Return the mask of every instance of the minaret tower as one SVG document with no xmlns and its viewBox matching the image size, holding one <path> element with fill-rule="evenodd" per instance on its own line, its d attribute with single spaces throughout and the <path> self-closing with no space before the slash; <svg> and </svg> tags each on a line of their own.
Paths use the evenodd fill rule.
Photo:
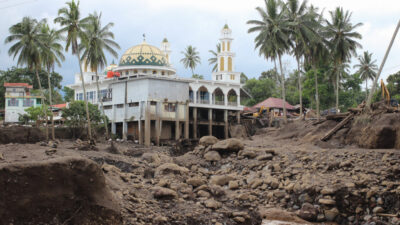
<svg viewBox="0 0 400 225">
<path fill-rule="evenodd" d="M 170 45 L 167 39 L 168 38 L 164 38 L 161 44 L 161 50 L 166 56 L 166 58 L 168 65 L 171 65 L 170 60 L 170 53 L 171 55 Z"/>
<path fill-rule="evenodd" d="M 232 43 L 233 39 L 231 36 L 232 32 L 226 23 L 221 31 L 221 36 L 220 40 L 221 50 L 217 56 L 218 61 L 217 64 L 217 72 L 214 72 L 212 75 L 214 81 L 220 81 L 236 83 L 240 83 L 240 73 L 234 71 L 234 60 L 235 54 L 232 50 Z"/>
</svg>

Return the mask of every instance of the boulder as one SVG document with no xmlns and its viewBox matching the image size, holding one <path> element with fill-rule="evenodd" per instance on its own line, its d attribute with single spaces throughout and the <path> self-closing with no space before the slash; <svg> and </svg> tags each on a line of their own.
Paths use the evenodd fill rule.
<svg viewBox="0 0 400 225">
<path fill-rule="evenodd" d="M 234 177 L 227 175 L 215 175 L 211 177 L 210 182 L 211 184 L 223 186 L 229 183 L 229 181 L 235 180 L 234 179 Z"/>
<path fill-rule="evenodd" d="M 319 199 L 319 203 L 323 205 L 335 205 L 336 203 L 336 201 L 332 199 Z"/>
<path fill-rule="evenodd" d="M 233 181 L 229 181 L 228 185 L 229 189 L 234 190 L 234 189 L 238 189 L 239 187 L 239 182 L 236 180 L 231 180 Z"/>
<path fill-rule="evenodd" d="M 184 167 L 178 166 L 177 164 L 171 163 L 165 163 L 160 166 L 156 168 L 155 175 L 156 176 L 168 174 L 170 173 L 182 175 L 188 173 L 189 171 L 190 170 Z"/>
<path fill-rule="evenodd" d="M 153 190 L 153 197 L 157 199 L 163 200 L 167 200 L 174 199 L 178 197 L 177 193 L 173 190 L 168 188 L 160 187 L 155 187 Z"/>
<path fill-rule="evenodd" d="M 206 161 L 220 161 L 221 159 L 221 157 L 219 153 L 215 151 L 208 151 L 208 152 L 204 154 L 204 157 Z"/>
<path fill-rule="evenodd" d="M 328 221 L 334 221 L 334 220 L 339 213 L 339 210 L 336 208 L 331 208 L 333 209 L 326 210 L 324 211 L 325 217 L 327 220 Z"/>
<path fill-rule="evenodd" d="M 222 140 L 216 143 L 212 146 L 212 149 L 221 153 L 226 153 L 237 152 L 243 149 L 244 147 L 243 143 L 239 139 L 233 138 L 229 138 L 231 139 Z"/>
<path fill-rule="evenodd" d="M 197 187 L 202 185 L 206 183 L 206 181 L 204 179 L 196 177 L 192 177 L 194 178 L 190 178 L 185 182 L 188 184 L 194 186 L 192 187 Z"/>
<path fill-rule="evenodd" d="M 201 145 L 206 147 L 209 146 L 213 145 L 218 142 L 218 139 L 216 137 L 212 136 L 204 136 L 200 138 L 199 143 Z"/>
<path fill-rule="evenodd" d="M 298 213 L 298 216 L 303 219 L 309 221 L 317 221 L 318 211 L 312 204 L 308 203 L 304 203 L 302 206 L 302 207 Z"/>
<path fill-rule="evenodd" d="M 204 204 L 207 208 L 216 209 L 220 208 L 222 205 L 221 203 L 213 199 L 209 199 L 205 201 Z"/>
</svg>

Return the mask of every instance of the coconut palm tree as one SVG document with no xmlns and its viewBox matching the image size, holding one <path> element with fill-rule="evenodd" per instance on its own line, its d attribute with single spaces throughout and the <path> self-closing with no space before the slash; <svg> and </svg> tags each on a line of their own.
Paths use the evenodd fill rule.
<svg viewBox="0 0 400 225">
<path fill-rule="evenodd" d="M 79 47 L 83 50 L 82 59 L 85 63 L 84 64 L 84 68 L 87 69 L 89 65 L 91 71 L 95 71 L 96 77 L 96 83 L 98 98 L 100 102 L 103 116 L 103 121 L 105 125 L 106 137 L 109 138 L 108 126 L 108 122 L 106 116 L 104 112 L 103 101 L 102 96 L 100 96 L 100 90 L 98 80 L 99 80 L 98 71 L 99 69 L 103 69 L 107 64 L 106 57 L 104 51 L 105 50 L 117 59 L 118 53 L 113 49 L 120 49 L 120 47 L 114 40 L 114 34 L 109 30 L 115 24 L 109 23 L 103 27 L 101 25 L 101 13 L 98 15 L 95 11 L 95 13 L 89 15 L 89 26 L 85 30 L 87 37 L 84 43 Z"/>
<path fill-rule="evenodd" d="M 372 53 L 367 52 L 369 51 L 364 51 L 363 55 L 358 57 L 359 63 L 359 64 L 354 65 L 354 68 L 358 68 L 357 74 L 358 73 L 359 73 L 362 79 L 365 80 L 366 84 L 365 91 L 366 89 L 366 100 L 368 96 L 368 79 L 374 80 L 373 79 L 375 78 L 378 68 L 377 63 L 376 65 L 376 60 L 372 60 Z"/>
<path fill-rule="evenodd" d="M 62 40 L 62 36 L 54 29 L 50 29 L 47 23 L 43 23 L 42 26 L 41 31 L 43 38 L 45 48 L 41 49 L 42 63 L 45 68 L 46 68 L 47 72 L 49 96 L 49 104 L 51 110 L 52 102 L 52 97 L 51 76 L 51 71 L 54 72 L 55 63 L 56 64 L 61 67 L 61 61 L 65 60 L 63 53 L 63 47 L 60 43 Z M 54 120 L 52 112 L 50 115 L 51 120 L 52 128 L 51 136 L 53 140 L 55 139 Z"/>
<path fill-rule="evenodd" d="M 289 38 L 293 44 L 292 46 L 292 52 L 296 59 L 297 64 L 299 73 L 298 80 L 299 99 L 300 107 L 300 113 L 303 109 L 302 96 L 302 87 L 301 78 L 302 70 L 300 64 L 300 60 L 305 54 L 306 49 L 307 45 L 310 41 L 315 41 L 312 39 L 317 39 L 316 28 L 318 25 L 315 19 L 315 14 L 308 11 L 307 0 L 301 2 L 298 0 L 288 0 L 287 4 L 285 4 L 286 16 L 289 21 L 290 30 L 290 34 Z"/>
<path fill-rule="evenodd" d="M 218 53 L 222 52 L 221 51 L 221 45 L 219 42 L 216 46 L 216 51 L 210 50 L 209 51 L 213 56 L 213 57 L 208 59 L 209 63 L 209 65 L 214 65 L 212 71 L 212 72 L 216 72 L 218 67 L 218 57 L 217 59 Z"/>
<path fill-rule="evenodd" d="M 24 17 L 21 22 L 14 25 L 9 28 L 10 35 L 5 39 L 5 44 L 11 43 L 15 43 L 8 49 L 8 54 L 15 59 L 18 55 L 17 65 L 21 66 L 23 65 L 27 66 L 30 70 L 34 69 L 40 91 L 40 94 L 42 98 L 43 111 L 44 115 L 48 115 L 46 113 L 45 99 L 39 75 L 39 71 L 41 68 L 41 60 L 42 62 L 41 49 L 45 48 L 43 42 L 43 38 L 40 33 L 41 25 L 44 21 L 38 21 L 29 17 Z M 48 135 L 47 116 L 46 116 L 46 137 L 48 140 Z"/>
<path fill-rule="evenodd" d="M 333 11 L 329 11 L 330 17 L 330 21 L 326 19 L 326 33 L 328 37 L 329 44 L 329 48 L 333 57 L 334 61 L 336 67 L 340 68 L 342 64 L 349 61 L 351 57 L 356 55 L 357 48 L 361 48 L 361 44 L 359 44 L 355 39 L 361 39 L 362 35 L 355 31 L 353 31 L 357 28 L 362 25 L 362 23 L 358 23 L 354 25 L 350 22 L 352 14 L 348 11 L 344 11 L 342 7 L 338 7 Z M 336 85 L 335 93 L 336 97 L 336 111 L 338 111 L 339 103 L 339 96 L 340 70 L 337 70 L 336 75 L 335 81 Z"/>
<path fill-rule="evenodd" d="M 192 77 L 194 74 L 194 70 L 197 65 L 201 63 L 200 60 L 199 52 L 196 51 L 196 48 L 190 45 L 186 47 L 185 51 L 180 52 L 185 56 L 180 61 L 183 63 L 185 68 L 190 68 L 192 72 Z"/>
<path fill-rule="evenodd" d="M 250 24 L 254 26 L 248 30 L 249 33 L 256 32 L 258 33 L 255 39 L 255 48 L 259 48 L 259 53 L 265 57 L 266 59 L 270 59 L 274 60 L 278 59 L 280 67 L 281 77 L 281 89 L 283 101 L 283 107 L 284 117 L 285 123 L 287 118 L 286 105 L 285 87 L 284 83 L 285 79 L 282 66 L 282 62 L 281 58 L 283 54 L 287 52 L 291 44 L 289 38 L 289 30 L 290 32 L 289 20 L 285 16 L 285 11 L 283 8 L 283 4 L 281 1 L 271 0 L 265 0 L 266 9 L 257 6 L 256 11 L 261 15 L 261 20 L 251 20 L 246 23 Z"/>
<path fill-rule="evenodd" d="M 67 51 L 71 46 L 72 54 L 76 55 L 79 64 L 80 74 L 82 84 L 83 94 L 83 98 L 84 98 L 88 129 L 88 136 L 90 141 L 92 141 L 92 135 L 90 118 L 85 86 L 83 74 L 82 69 L 82 63 L 80 55 L 80 50 L 78 42 L 86 39 L 86 35 L 83 31 L 83 29 L 87 28 L 89 18 L 85 18 L 81 19 L 79 7 L 79 0 L 76 4 L 74 0 L 65 4 L 68 6 L 59 9 L 57 18 L 53 21 L 61 25 L 60 33 L 67 33 L 65 50 Z"/>
</svg>

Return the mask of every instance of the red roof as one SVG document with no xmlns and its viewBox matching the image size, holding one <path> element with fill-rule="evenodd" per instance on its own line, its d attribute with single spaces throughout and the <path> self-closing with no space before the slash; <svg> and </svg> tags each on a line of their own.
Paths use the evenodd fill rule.
<svg viewBox="0 0 400 225">
<path fill-rule="evenodd" d="M 60 104 L 52 105 L 52 107 L 59 108 L 66 108 L 67 104 L 68 103 L 62 103 L 64 104 Z"/>
<path fill-rule="evenodd" d="M 266 108 L 283 108 L 283 101 L 282 99 L 270 97 L 270 98 L 267 99 L 253 106 L 252 108 L 261 108 L 262 106 Z M 295 108 L 287 102 L 286 101 L 285 107 L 289 110 L 294 110 Z"/>
<path fill-rule="evenodd" d="M 32 87 L 33 89 L 33 86 L 28 84 L 29 83 L 4 83 L 4 87 L 26 87 L 31 89 Z"/>
</svg>

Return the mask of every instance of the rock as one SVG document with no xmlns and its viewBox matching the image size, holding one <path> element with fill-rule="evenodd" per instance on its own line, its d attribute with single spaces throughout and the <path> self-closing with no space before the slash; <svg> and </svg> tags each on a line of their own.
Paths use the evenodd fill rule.
<svg viewBox="0 0 400 225">
<path fill-rule="evenodd" d="M 339 210 L 336 208 L 331 208 L 333 209 L 326 210 L 324 211 L 325 217 L 327 221 L 334 221 L 334 220 L 339 213 Z"/>
<path fill-rule="evenodd" d="M 272 160 L 273 159 L 273 155 L 269 153 L 266 154 L 260 155 L 255 159 L 262 161 L 265 160 Z"/>
<path fill-rule="evenodd" d="M 382 207 L 378 206 L 374 208 L 373 211 L 374 214 L 381 213 L 385 212 L 384 211 L 384 209 Z"/>
<path fill-rule="evenodd" d="M 0 160 L 4 160 L 4 157 L 2 153 L 0 153 Z"/>
<path fill-rule="evenodd" d="M 189 172 L 189 169 L 188 169 L 184 167 L 178 166 L 177 164 L 171 163 L 165 163 L 160 166 L 156 168 L 155 175 L 156 176 L 168 174 L 170 173 L 183 175 Z"/>
<path fill-rule="evenodd" d="M 253 189 L 254 189 L 263 184 L 263 180 L 259 178 L 255 178 L 257 179 L 253 179 L 249 184 L 249 186 Z"/>
<path fill-rule="evenodd" d="M 205 146 L 205 147 L 213 145 L 218 142 L 218 139 L 216 137 L 212 136 L 204 136 L 200 138 L 199 143 L 201 145 Z"/>
<path fill-rule="evenodd" d="M 220 161 L 221 159 L 221 157 L 219 153 L 215 151 L 208 151 L 208 152 L 204 154 L 204 159 L 205 157 L 206 161 Z"/>
<path fill-rule="evenodd" d="M 232 219 L 236 222 L 240 223 L 244 223 L 245 222 L 245 218 L 238 216 L 236 217 L 235 217 Z"/>
<path fill-rule="evenodd" d="M 239 182 L 236 180 L 231 180 L 233 181 L 229 181 L 228 185 L 229 189 L 234 190 L 234 189 L 238 189 L 239 187 Z"/>
<path fill-rule="evenodd" d="M 209 199 L 205 201 L 204 204 L 207 208 L 216 209 L 220 208 L 223 205 L 220 202 L 216 201 L 213 199 Z"/>
<path fill-rule="evenodd" d="M 154 198 L 162 200 L 174 199 L 178 197 L 177 193 L 175 191 L 168 188 L 158 187 L 157 187 L 153 189 L 153 194 Z"/>
<path fill-rule="evenodd" d="M 340 168 L 349 167 L 353 166 L 352 165 L 352 161 L 351 160 L 347 160 L 342 162 L 339 164 L 339 166 Z"/>
<path fill-rule="evenodd" d="M 52 148 L 54 149 L 45 150 L 45 154 L 50 156 L 51 155 L 55 154 L 57 151 L 57 149 Z"/>
<path fill-rule="evenodd" d="M 325 205 L 335 205 L 336 203 L 336 201 L 332 199 L 319 199 L 319 203 Z"/>
<path fill-rule="evenodd" d="M 251 149 L 244 149 L 240 151 L 239 151 L 238 155 L 241 156 L 252 159 L 253 158 L 257 157 L 258 153 L 257 155 L 257 152 Z"/>
<path fill-rule="evenodd" d="M 308 203 L 304 203 L 298 214 L 299 217 L 305 220 L 310 221 L 317 221 L 318 211 L 312 204 Z"/>
<path fill-rule="evenodd" d="M 330 187 L 325 187 L 321 190 L 321 194 L 326 195 L 331 195 L 335 193 L 336 192 L 335 189 L 334 189 Z"/>
<path fill-rule="evenodd" d="M 197 195 L 200 197 L 204 197 L 209 198 L 211 196 L 209 192 L 202 190 L 201 190 L 197 192 Z"/>
<path fill-rule="evenodd" d="M 197 187 L 202 185 L 206 183 L 206 181 L 204 179 L 195 177 L 193 178 L 188 178 L 190 179 L 186 180 L 186 183 L 193 186 L 193 187 Z"/>
<path fill-rule="evenodd" d="M 268 185 L 273 189 L 275 189 L 279 187 L 279 181 L 278 179 L 271 176 L 268 176 L 264 181 L 264 183 Z"/>
<path fill-rule="evenodd" d="M 298 200 L 302 203 L 312 203 L 313 201 L 313 199 L 306 193 L 302 194 L 298 197 Z"/>
<path fill-rule="evenodd" d="M 211 177 L 210 182 L 212 184 L 223 186 L 229 183 L 229 181 L 233 180 L 235 179 L 231 176 L 227 175 L 215 175 Z"/>
<path fill-rule="evenodd" d="M 212 149 L 217 151 L 221 153 L 221 152 L 226 153 L 237 152 L 243 149 L 244 147 L 243 143 L 238 139 L 234 138 L 232 138 L 228 139 L 222 140 L 216 143 L 212 146 Z"/>
<path fill-rule="evenodd" d="M 159 156 L 157 155 L 159 154 L 147 152 L 145 153 L 143 153 L 142 158 L 143 160 L 148 162 L 149 163 L 153 163 L 157 165 L 159 165 L 161 160 Z"/>
</svg>

